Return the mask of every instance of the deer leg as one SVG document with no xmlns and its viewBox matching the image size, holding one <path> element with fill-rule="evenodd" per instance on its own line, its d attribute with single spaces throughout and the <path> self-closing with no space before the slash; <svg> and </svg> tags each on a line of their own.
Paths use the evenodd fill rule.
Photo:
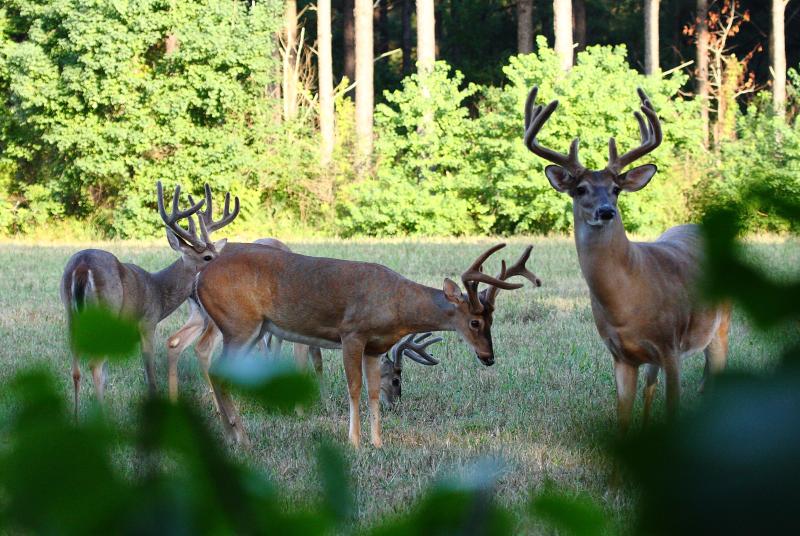
<svg viewBox="0 0 800 536">
<path fill-rule="evenodd" d="M 314 367 L 316 373 L 318 378 L 321 378 L 323 374 L 323 369 L 321 349 L 319 347 L 309 346 L 308 349 L 308 354 L 310 357 Z"/>
<path fill-rule="evenodd" d="M 195 346 L 194 351 L 209 392 L 216 413 L 220 415 L 220 409 L 215 396 L 212 382 L 209 373 L 210 366 L 213 353 L 220 339 L 221 333 L 212 322 L 208 322 L 206 327 Z"/>
<path fill-rule="evenodd" d="M 674 356 L 669 356 L 664 362 L 665 379 L 666 387 L 666 396 L 668 415 L 671 418 L 675 418 L 678 413 L 680 402 L 680 369 L 681 363 L 679 358 Z"/>
<path fill-rule="evenodd" d="M 97 400 L 99 404 L 103 404 L 106 381 L 106 360 L 95 360 L 90 363 L 90 367 Z"/>
<path fill-rule="evenodd" d="M 268 344 L 267 350 L 271 359 L 276 359 L 280 358 L 283 340 L 275 335 L 271 333 Z"/>
<path fill-rule="evenodd" d="M 176 401 L 178 397 L 178 388 L 177 367 L 179 359 L 183 351 L 193 343 L 200 336 L 203 331 L 203 319 L 199 315 L 196 320 L 193 313 L 185 324 L 167 340 L 168 368 L 168 374 L 169 396 L 172 401 Z"/>
<path fill-rule="evenodd" d="M 355 449 L 359 449 L 361 436 L 359 406 L 362 383 L 362 359 L 365 345 L 362 341 L 355 339 L 347 339 L 343 341 L 342 348 L 345 374 L 348 386 L 349 400 L 349 440 Z"/>
<path fill-rule="evenodd" d="M 155 370 L 153 346 L 154 334 L 155 328 L 147 327 L 141 330 L 141 348 L 145 371 L 145 377 L 148 389 L 149 395 L 155 395 L 157 386 Z"/>
<path fill-rule="evenodd" d="M 699 390 L 703 392 L 713 376 L 723 371 L 726 366 L 729 343 L 730 313 L 729 307 L 708 347 L 704 350 L 705 360 L 705 364 L 704 373 Z"/>
<path fill-rule="evenodd" d="M 366 378 L 371 429 L 371 442 L 374 447 L 378 448 L 382 448 L 380 413 L 380 387 L 381 379 L 380 360 L 379 356 L 374 356 L 364 355 L 362 360 Z"/>
<path fill-rule="evenodd" d="M 656 393 L 658 381 L 658 376 L 660 369 L 660 367 L 654 364 L 647 364 L 645 367 L 645 386 L 643 392 L 644 403 L 643 422 L 644 426 L 648 423 L 650 415 L 652 403 Z"/>
<path fill-rule="evenodd" d="M 309 347 L 306 345 L 298 343 L 294 343 L 293 348 L 293 352 L 296 365 L 298 369 L 302 370 L 306 370 L 308 366 L 308 357 Z"/>
<path fill-rule="evenodd" d="M 79 401 L 79 393 L 81 377 L 81 373 L 80 369 L 78 356 L 74 355 L 72 363 L 72 375 L 74 391 L 74 414 L 76 425 L 78 421 Z"/>
<path fill-rule="evenodd" d="M 614 370 L 617 394 L 617 403 L 618 423 L 620 434 L 624 435 L 627 431 L 630 425 L 632 413 L 636 392 L 638 376 L 638 367 L 626 363 L 616 358 L 614 364 Z"/>
</svg>

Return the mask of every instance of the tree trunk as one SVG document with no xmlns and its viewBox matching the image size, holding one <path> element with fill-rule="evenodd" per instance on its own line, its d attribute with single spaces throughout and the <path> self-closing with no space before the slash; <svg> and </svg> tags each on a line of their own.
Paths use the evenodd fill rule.
<svg viewBox="0 0 800 536">
<path fill-rule="evenodd" d="M 417 0 L 417 68 L 420 73 L 429 72 L 433 69 L 436 54 L 435 23 L 434 4 L 434 0 Z"/>
<path fill-rule="evenodd" d="M 348 78 L 350 85 L 355 81 L 355 66 L 356 62 L 355 55 L 355 26 L 354 11 L 355 7 L 354 0 L 344 0 L 343 5 L 343 43 L 344 53 L 343 72 L 344 76 Z"/>
<path fill-rule="evenodd" d="M 776 113 L 782 117 L 785 115 L 786 107 L 786 50 L 785 27 L 785 10 L 788 0 L 772 0 L 771 19 L 770 50 L 770 64 L 773 75 L 773 105 Z"/>
<path fill-rule="evenodd" d="M 298 83 L 296 63 L 297 55 L 297 13 L 296 0 L 286 0 L 284 14 L 284 25 L 283 68 L 283 97 L 284 119 L 289 120 L 295 117 L 297 110 L 297 89 Z"/>
<path fill-rule="evenodd" d="M 645 63 L 645 75 L 651 75 L 655 74 L 660 70 L 659 53 L 659 0 L 645 0 L 644 5 Z"/>
<path fill-rule="evenodd" d="M 709 85 L 708 52 L 709 34 L 707 22 L 708 10 L 707 0 L 697 0 L 696 28 L 697 46 L 697 95 L 700 100 L 701 106 L 701 118 L 703 134 L 703 143 L 706 148 L 709 144 Z"/>
<path fill-rule="evenodd" d="M 357 149 L 357 168 L 359 175 L 364 176 L 369 173 L 373 142 L 373 107 L 374 103 L 373 72 L 373 7 L 372 0 L 355 0 L 355 66 L 356 98 L 355 102 Z"/>
<path fill-rule="evenodd" d="M 402 52 L 402 73 L 404 77 L 412 72 L 412 67 L 411 52 L 413 47 L 412 36 L 412 26 L 411 22 L 412 8 L 412 0 L 402 0 L 401 24 L 402 30 L 401 44 Z"/>
<path fill-rule="evenodd" d="M 534 36 L 533 27 L 533 0 L 517 0 L 517 50 L 518 54 L 526 54 L 533 51 Z"/>
<path fill-rule="evenodd" d="M 324 169 L 331 163 L 335 141 L 333 85 L 332 50 L 331 15 L 331 0 L 318 0 L 317 5 L 318 66 L 319 88 L 319 119 L 321 139 L 321 147 L 320 162 Z"/>
<path fill-rule="evenodd" d="M 573 49 L 572 6 L 571 0 L 553 0 L 555 45 L 554 48 L 561 60 L 561 68 L 565 71 L 569 70 L 573 64 Z"/>
<path fill-rule="evenodd" d="M 585 0 L 573 0 L 573 16 L 574 40 L 577 45 L 575 49 L 575 56 L 579 52 L 585 50 L 587 44 L 586 23 L 586 9 Z"/>
</svg>

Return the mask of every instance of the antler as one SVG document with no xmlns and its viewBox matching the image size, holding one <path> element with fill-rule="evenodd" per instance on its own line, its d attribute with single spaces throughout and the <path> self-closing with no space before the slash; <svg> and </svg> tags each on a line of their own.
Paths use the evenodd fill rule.
<svg viewBox="0 0 800 536">
<path fill-rule="evenodd" d="M 641 101 L 641 113 L 635 110 L 634 114 L 639 125 L 641 141 L 640 146 L 629 151 L 620 157 L 618 155 L 616 141 L 612 136 L 609 140 L 609 160 L 606 169 L 617 175 L 628 165 L 657 148 L 663 140 L 663 135 L 659 118 L 650 100 L 641 88 L 637 88 L 637 92 Z M 648 119 L 646 123 L 642 114 Z"/>
<path fill-rule="evenodd" d="M 240 204 L 238 196 L 234 198 L 234 208 L 232 213 L 230 210 L 230 192 L 226 192 L 223 216 L 219 221 L 213 221 L 213 208 L 211 190 L 209 184 L 205 183 L 204 188 L 206 209 L 198 214 L 198 220 L 200 225 L 201 235 L 207 244 L 211 244 L 210 234 L 229 224 L 237 217 L 240 210 Z M 190 202 L 193 202 L 192 196 L 189 197 Z"/>
<path fill-rule="evenodd" d="M 525 265 L 529 258 L 532 250 L 532 246 L 528 245 L 520 257 L 510 268 L 506 268 L 505 260 L 502 261 L 502 265 L 501 272 L 497 279 L 504 280 L 516 276 L 523 276 L 539 288 L 542 284 L 541 280 L 533 273 L 529 271 Z M 486 290 L 485 299 L 486 303 L 493 305 L 499 288 L 493 285 Z"/>
<path fill-rule="evenodd" d="M 433 334 L 430 332 L 419 334 L 412 333 L 404 338 L 392 348 L 390 352 L 392 362 L 398 367 L 402 367 L 402 360 L 403 354 L 421 365 L 431 366 L 439 364 L 438 360 L 434 358 L 426 351 L 427 347 L 443 340 L 441 337 L 428 338 Z"/>
<path fill-rule="evenodd" d="M 157 197 L 158 209 L 162 219 L 166 226 L 177 236 L 182 239 L 193 248 L 198 251 L 205 249 L 205 243 L 197 236 L 195 224 L 191 216 L 198 212 L 207 201 L 203 200 L 195 204 L 190 198 L 192 205 L 189 209 L 183 211 L 179 210 L 180 185 L 176 186 L 173 194 L 172 205 L 172 214 L 167 215 L 165 208 L 162 183 L 158 180 L 157 185 Z M 182 219 L 188 219 L 188 231 L 180 226 L 177 222 Z"/>
<path fill-rule="evenodd" d="M 480 255 L 462 275 L 461 278 L 467 293 L 471 312 L 475 314 L 480 314 L 483 310 L 483 306 L 479 298 L 477 289 L 480 282 L 507 290 L 511 290 L 521 288 L 522 284 L 514 284 L 505 282 L 482 272 L 482 264 L 495 252 L 505 247 L 506 243 L 500 243 L 490 248 Z"/>
<path fill-rule="evenodd" d="M 571 143 L 568 156 L 542 146 L 536 139 L 541 128 L 558 106 L 558 101 L 554 100 L 544 107 L 534 104 L 538 91 L 538 86 L 534 86 L 528 96 L 525 105 L 525 127 L 524 142 L 527 148 L 538 156 L 563 167 L 569 172 L 572 177 L 579 177 L 586 169 L 580 162 L 578 157 L 579 141 L 577 137 Z"/>
</svg>

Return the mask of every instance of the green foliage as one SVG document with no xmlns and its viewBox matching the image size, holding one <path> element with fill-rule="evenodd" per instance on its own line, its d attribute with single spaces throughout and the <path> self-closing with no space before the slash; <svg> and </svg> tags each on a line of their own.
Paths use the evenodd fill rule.
<svg viewBox="0 0 800 536">
<path fill-rule="evenodd" d="M 110 358 L 123 359 L 132 355 L 139 342 L 139 332 L 136 323 L 111 313 L 107 308 L 96 306 L 87 306 L 73 316 L 70 326 L 70 334 L 71 344 L 79 355 L 90 358 Z"/>
</svg>

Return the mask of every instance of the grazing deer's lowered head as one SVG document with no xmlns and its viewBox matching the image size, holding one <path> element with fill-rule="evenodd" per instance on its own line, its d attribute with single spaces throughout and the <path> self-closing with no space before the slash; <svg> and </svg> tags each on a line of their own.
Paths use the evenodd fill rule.
<svg viewBox="0 0 800 536">
<path fill-rule="evenodd" d="M 427 352 L 427 347 L 442 340 L 441 337 L 428 338 L 433 334 L 430 332 L 419 334 L 409 334 L 392 347 L 391 351 L 381 357 L 381 388 L 380 397 L 382 402 L 390 407 L 395 405 L 400 399 L 402 395 L 402 381 L 403 357 L 405 356 L 418 363 L 429 367 L 440 363 Z"/>
</svg>

